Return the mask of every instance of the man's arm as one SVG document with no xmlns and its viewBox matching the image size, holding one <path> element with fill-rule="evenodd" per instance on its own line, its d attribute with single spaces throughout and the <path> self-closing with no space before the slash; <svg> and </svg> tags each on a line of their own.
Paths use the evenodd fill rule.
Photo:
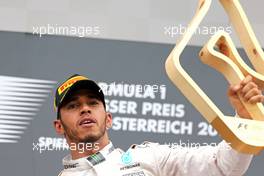
<svg viewBox="0 0 264 176">
<path fill-rule="evenodd" d="M 156 158 L 156 165 L 158 168 L 159 176 L 215 176 L 242 176 L 247 170 L 249 166 L 252 159 L 252 155 L 245 154 L 239 153 L 231 148 L 224 140 L 218 146 L 214 147 L 209 145 L 197 148 L 186 148 L 188 147 L 181 148 L 176 146 L 173 148 L 163 145 L 153 146 L 154 154 Z"/>
</svg>

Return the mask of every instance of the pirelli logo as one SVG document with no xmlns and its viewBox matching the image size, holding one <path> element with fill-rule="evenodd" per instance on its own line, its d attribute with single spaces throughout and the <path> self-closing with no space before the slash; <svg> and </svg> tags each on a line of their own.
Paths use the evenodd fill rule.
<svg viewBox="0 0 264 176">
<path fill-rule="evenodd" d="M 82 76 L 78 76 L 74 77 L 68 80 L 59 87 L 58 90 L 59 95 L 61 95 L 65 90 L 73 85 L 76 81 L 83 80 L 87 80 L 87 78 Z"/>
</svg>

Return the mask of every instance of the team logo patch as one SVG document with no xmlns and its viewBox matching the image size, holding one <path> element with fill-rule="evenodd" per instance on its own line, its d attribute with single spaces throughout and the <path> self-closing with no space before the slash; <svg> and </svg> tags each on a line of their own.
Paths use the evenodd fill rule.
<svg viewBox="0 0 264 176">
<path fill-rule="evenodd" d="M 132 162 L 132 157 L 130 152 L 128 151 L 124 153 L 121 157 L 122 163 L 127 164 L 128 164 Z"/>
</svg>

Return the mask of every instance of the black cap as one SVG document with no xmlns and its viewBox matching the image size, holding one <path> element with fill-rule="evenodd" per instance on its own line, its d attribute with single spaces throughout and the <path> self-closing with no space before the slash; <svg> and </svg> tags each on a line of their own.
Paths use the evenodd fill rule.
<svg viewBox="0 0 264 176">
<path fill-rule="evenodd" d="M 56 90 L 56 92 L 54 100 L 54 107 L 57 112 L 58 113 L 59 113 L 59 109 L 61 104 L 65 98 L 66 97 L 76 90 L 81 89 L 79 88 L 91 90 L 98 95 L 99 99 L 103 102 L 104 107 L 105 107 L 105 103 L 103 91 L 101 89 L 97 84 L 97 83 L 84 76 L 83 76 L 76 74 L 69 78 L 59 86 Z M 57 118 L 59 117 L 58 115 Z"/>
</svg>

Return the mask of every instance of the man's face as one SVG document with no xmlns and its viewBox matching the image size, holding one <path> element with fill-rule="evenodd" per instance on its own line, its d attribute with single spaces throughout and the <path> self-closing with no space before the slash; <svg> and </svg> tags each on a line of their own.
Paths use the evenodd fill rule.
<svg viewBox="0 0 264 176">
<path fill-rule="evenodd" d="M 81 90 L 77 90 L 67 97 L 63 102 L 60 109 L 60 115 L 61 119 L 60 120 L 63 130 L 65 137 L 72 142 L 81 142 L 86 143 L 91 142 L 95 142 L 106 135 L 106 128 L 111 126 L 112 118 L 110 114 L 106 112 L 103 103 L 97 98 L 95 94 L 90 91 L 83 89 L 79 89 Z"/>
</svg>

